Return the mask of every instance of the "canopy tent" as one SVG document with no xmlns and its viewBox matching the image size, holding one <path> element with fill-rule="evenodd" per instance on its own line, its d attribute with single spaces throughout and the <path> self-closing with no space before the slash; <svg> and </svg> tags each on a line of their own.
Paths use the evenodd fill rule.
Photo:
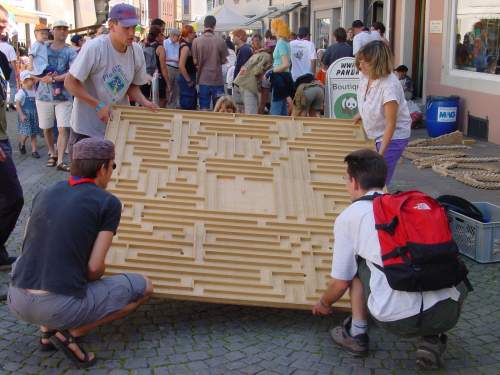
<svg viewBox="0 0 500 375">
<path fill-rule="evenodd" d="M 246 25 L 250 19 L 237 13 L 225 5 L 214 9 L 208 14 L 215 16 L 217 21 L 215 31 L 231 31 L 239 28 L 248 29 L 259 29 L 260 25 L 257 23 L 250 25 Z M 204 18 L 191 24 L 195 29 L 195 31 L 202 31 L 204 27 L 203 24 Z"/>
</svg>

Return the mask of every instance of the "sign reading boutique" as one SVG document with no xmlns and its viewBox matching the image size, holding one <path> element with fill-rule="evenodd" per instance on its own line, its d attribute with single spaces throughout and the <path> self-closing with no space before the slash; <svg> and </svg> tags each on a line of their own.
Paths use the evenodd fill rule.
<svg viewBox="0 0 500 375">
<path fill-rule="evenodd" d="M 326 115 L 331 118 L 342 119 L 350 119 L 358 112 L 357 91 L 359 84 L 359 72 L 355 65 L 355 59 L 351 57 L 346 57 L 337 60 L 331 64 L 327 72 L 326 85 L 326 106 L 325 104 Z"/>
</svg>

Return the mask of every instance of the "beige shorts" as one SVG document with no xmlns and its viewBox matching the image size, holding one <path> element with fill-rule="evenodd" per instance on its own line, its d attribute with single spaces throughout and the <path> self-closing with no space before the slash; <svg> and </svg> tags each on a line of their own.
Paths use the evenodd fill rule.
<svg viewBox="0 0 500 375">
<path fill-rule="evenodd" d="M 42 129 L 49 129 L 53 128 L 55 120 L 57 123 L 57 128 L 69 128 L 72 109 L 72 101 L 56 101 L 52 102 L 46 101 L 41 101 L 37 100 L 36 104 L 39 122 L 39 127 Z"/>
</svg>

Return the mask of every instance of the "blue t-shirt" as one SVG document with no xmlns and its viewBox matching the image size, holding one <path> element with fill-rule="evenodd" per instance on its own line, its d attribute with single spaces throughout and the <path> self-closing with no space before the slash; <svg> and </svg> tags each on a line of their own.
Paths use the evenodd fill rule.
<svg viewBox="0 0 500 375">
<path fill-rule="evenodd" d="M 73 48 L 66 46 L 61 49 L 56 50 L 49 46 L 47 47 L 48 65 L 56 71 L 55 75 L 60 75 L 69 71 L 70 66 L 78 54 Z M 47 84 L 40 81 L 36 94 L 36 99 L 42 101 L 63 101 L 72 100 L 72 96 L 65 88 L 62 90 L 61 94 L 56 97 L 53 96 L 52 84 Z"/>
<path fill-rule="evenodd" d="M 291 59 L 291 51 L 290 47 L 289 42 L 281 38 L 277 41 L 273 54 L 273 68 L 275 68 L 282 65 L 282 57 L 286 55 L 287 57 L 288 55 L 288 60 L 290 63 Z M 285 70 L 288 72 L 289 70 L 290 69 Z"/>
<path fill-rule="evenodd" d="M 12 275 L 12 285 L 19 288 L 28 289 L 44 290 L 53 293 L 81 298 L 85 297 L 88 281 L 87 274 L 89 261 L 95 241 L 100 231 L 108 231 L 116 233 L 120 221 L 122 205 L 119 199 L 110 193 L 98 187 L 92 183 L 85 183 L 72 186 L 66 181 L 60 181 L 37 194 L 33 201 L 30 220 L 27 229 L 22 251 Z M 53 230 L 48 228 L 58 228 Z"/>
</svg>

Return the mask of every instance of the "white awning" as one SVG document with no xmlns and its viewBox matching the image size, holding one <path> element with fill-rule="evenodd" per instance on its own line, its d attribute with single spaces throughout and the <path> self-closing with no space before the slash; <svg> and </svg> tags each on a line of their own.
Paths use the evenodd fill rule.
<svg viewBox="0 0 500 375">
<path fill-rule="evenodd" d="M 232 9 L 231 9 L 226 5 L 213 9 L 209 14 L 215 16 L 217 21 L 216 24 L 215 31 L 221 31 L 221 32 L 234 30 L 238 28 L 243 28 L 245 27 L 251 29 L 256 27 L 254 26 L 248 26 L 249 18 L 241 15 L 236 12 Z M 195 31 L 199 31 L 203 30 L 203 19 L 201 19 L 191 24 L 195 29 Z"/>
<path fill-rule="evenodd" d="M 244 25 L 247 26 L 255 22 L 259 21 L 273 13 L 277 11 L 277 8 L 275 7 L 270 7 L 270 8 L 261 14 L 253 17 Z"/>
<path fill-rule="evenodd" d="M 298 1 L 300 2 L 296 2 L 292 3 L 285 7 L 281 9 L 279 9 L 269 15 L 270 18 L 276 18 L 288 13 L 289 13 L 299 7 L 302 6 L 302 2 Z"/>
</svg>

